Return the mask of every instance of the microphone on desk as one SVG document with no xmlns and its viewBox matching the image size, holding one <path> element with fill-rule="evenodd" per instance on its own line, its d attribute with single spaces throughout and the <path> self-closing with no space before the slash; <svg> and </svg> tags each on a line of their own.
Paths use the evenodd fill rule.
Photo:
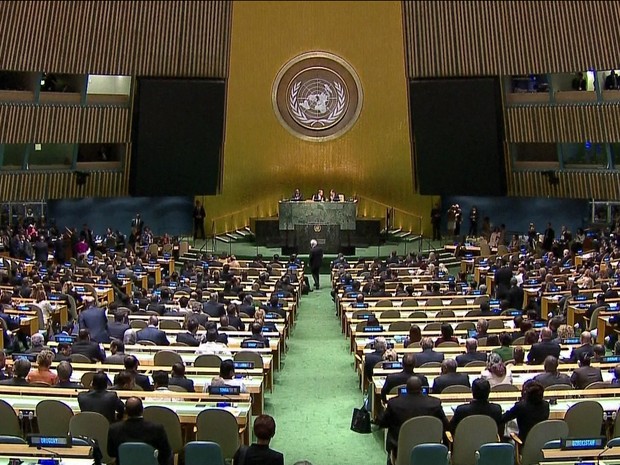
<svg viewBox="0 0 620 465">
<path fill-rule="evenodd" d="M 47 452 L 51 454 L 53 454 L 52 455 L 54 459 L 58 459 L 58 463 L 61 464 L 62 464 L 62 457 L 56 452 L 50 449 L 45 448 L 39 445 L 36 447 L 38 451 L 39 450 Z"/>
<path fill-rule="evenodd" d="M 607 445 L 597 456 L 595 462 L 598 463 L 599 463 L 600 459 L 605 452 L 612 448 L 612 446 Z"/>
</svg>

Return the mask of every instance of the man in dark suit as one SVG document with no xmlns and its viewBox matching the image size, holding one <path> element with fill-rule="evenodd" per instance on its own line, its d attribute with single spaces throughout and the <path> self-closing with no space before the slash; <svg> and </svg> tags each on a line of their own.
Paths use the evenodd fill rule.
<svg viewBox="0 0 620 465">
<path fill-rule="evenodd" d="M 423 386 L 429 386 L 428 380 L 425 375 L 413 373 L 416 362 L 416 354 L 412 353 L 406 353 L 402 358 L 403 369 L 401 372 L 390 374 L 387 376 L 381 391 L 382 401 L 387 402 L 387 396 L 394 387 L 406 384 L 409 378 L 416 375 L 420 380 Z"/>
<path fill-rule="evenodd" d="M 612 288 L 606 283 L 601 283 L 601 290 L 605 296 L 606 299 L 618 298 L 619 296 L 618 292 L 617 290 Z"/>
<path fill-rule="evenodd" d="M 77 341 L 72 346 L 72 354 L 80 354 L 84 355 L 94 362 L 98 361 L 105 362 L 105 355 L 97 342 L 91 341 L 89 331 L 86 329 L 80 329 L 78 335 Z"/>
<path fill-rule="evenodd" d="M 209 297 L 209 300 L 203 304 L 203 312 L 207 314 L 210 317 L 214 318 L 219 319 L 219 317 L 225 315 L 225 308 L 224 304 L 218 302 L 219 296 L 217 292 L 212 292 Z"/>
<path fill-rule="evenodd" d="M 506 264 L 505 260 L 501 259 L 501 266 L 495 273 L 494 280 L 496 288 L 496 298 L 500 300 L 509 298 L 508 297 L 511 281 L 513 274 L 511 268 Z"/>
<path fill-rule="evenodd" d="M 114 322 L 110 323 L 108 327 L 109 337 L 115 339 L 122 341 L 126 330 L 130 329 L 130 326 L 127 322 L 127 316 L 125 313 L 117 311 L 114 315 Z"/>
<path fill-rule="evenodd" d="M 603 293 L 599 293 L 596 298 L 596 302 L 589 306 L 585 313 L 585 317 L 591 320 L 593 313 L 594 315 L 594 311 L 600 307 L 603 307 L 607 305 L 605 300 L 605 296 Z"/>
<path fill-rule="evenodd" d="M 239 308 L 239 312 L 247 314 L 249 317 L 253 318 L 255 313 L 255 310 L 254 303 L 252 295 L 248 294 L 246 294 L 243 299 L 243 301 L 240 307 Z"/>
<path fill-rule="evenodd" d="M 182 363 L 175 363 L 172 367 L 172 375 L 169 380 L 169 385 L 175 385 L 179 386 L 183 388 L 189 392 L 195 392 L 194 381 L 185 377 L 185 365 Z"/>
<path fill-rule="evenodd" d="M 510 281 L 510 288 L 508 292 L 508 297 L 509 307 L 512 308 L 521 310 L 523 309 L 524 293 L 523 289 L 519 286 L 516 278 L 512 277 Z"/>
<path fill-rule="evenodd" d="M 137 332 L 136 335 L 137 341 L 144 340 L 148 340 L 153 342 L 159 346 L 168 346 L 170 343 L 167 338 L 165 332 L 160 330 L 158 327 L 158 317 L 152 314 L 149 318 L 148 326 Z"/>
<path fill-rule="evenodd" d="M 133 355 L 126 355 L 124 361 L 124 365 L 126 370 L 133 376 L 135 384 L 141 387 L 145 391 L 153 391 L 153 388 L 150 382 L 149 377 L 138 372 L 137 369 L 139 365 L 138 359 Z"/>
<path fill-rule="evenodd" d="M 116 465 L 132 465 L 127 463 L 121 463 L 119 460 L 119 448 L 121 444 L 128 442 L 140 442 L 148 444 L 158 451 L 157 458 L 159 465 L 168 465 L 171 460 L 172 452 L 168 440 L 166 432 L 163 425 L 154 423 L 144 420 L 143 415 L 143 408 L 142 399 L 135 397 L 131 397 L 126 401 L 127 420 L 111 425 L 108 434 L 107 452 L 110 457 L 116 458 Z"/>
<path fill-rule="evenodd" d="M 319 274 L 323 259 L 323 252 L 322 248 L 318 247 L 318 243 L 314 238 L 310 242 L 311 249 L 309 255 L 309 265 L 313 279 L 315 289 L 319 290 Z"/>
<path fill-rule="evenodd" d="M 432 390 L 433 394 L 440 394 L 447 386 L 458 385 L 470 387 L 470 383 L 468 375 L 464 373 L 457 373 L 457 362 L 453 359 L 446 359 L 442 361 L 441 370 L 441 375 L 434 379 Z"/>
<path fill-rule="evenodd" d="M 113 340 L 110 345 L 110 351 L 111 355 L 107 356 L 105 360 L 105 364 L 123 365 L 125 357 L 125 347 L 124 342 L 117 340 Z"/>
<path fill-rule="evenodd" d="M 455 411 L 449 426 L 449 430 L 453 435 L 456 430 L 458 423 L 465 418 L 472 415 L 485 415 L 490 417 L 497 423 L 499 436 L 502 434 L 500 429 L 502 414 L 502 407 L 498 404 L 488 402 L 488 399 L 491 389 L 489 382 L 483 378 L 478 378 L 472 382 L 472 394 L 473 400 L 466 404 L 458 406 Z"/>
<path fill-rule="evenodd" d="M 570 363 L 577 363 L 582 353 L 587 353 L 591 357 L 593 357 L 594 353 L 592 342 L 592 334 L 588 331 L 583 331 L 580 337 L 581 346 L 573 349 L 570 356 Z"/>
<path fill-rule="evenodd" d="M 542 364 L 546 357 L 550 355 L 559 358 L 560 356 L 561 348 L 560 344 L 552 341 L 552 330 L 547 327 L 541 329 L 541 342 L 532 345 L 527 357 L 528 363 L 533 365 Z"/>
<path fill-rule="evenodd" d="M 26 379 L 31 369 L 31 362 L 24 358 L 20 358 L 15 361 L 13 365 L 13 377 L 4 379 L 0 381 L 0 385 L 17 386 L 28 386 L 29 384 Z"/>
<path fill-rule="evenodd" d="M 379 362 L 383 360 L 383 355 L 387 348 L 387 344 L 385 338 L 379 337 L 374 340 L 374 352 L 369 353 L 365 355 L 364 364 L 364 373 L 365 379 L 369 382 L 371 382 L 375 365 Z"/>
<path fill-rule="evenodd" d="M 591 357 L 588 353 L 585 352 L 580 354 L 579 363 L 579 367 L 573 371 L 570 379 L 573 386 L 577 389 L 584 389 L 590 384 L 603 381 L 601 369 L 590 365 Z"/>
<path fill-rule="evenodd" d="M 433 350 L 434 345 L 433 340 L 429 337 L 424 337 L 420 342 L 422 352 L 416 354 L 416 368 L 417 368 L 428 362 L 442 362 L 444 359 L 444 354 Z"/>
<path fill-rule="evenodd" d="M 135 237 L 140 238 L 142 234 L 144 225 L 144 222 L 141 216 L 138 212 L 134 218 L 131 222 L 131 226 L 135 231 Z"/>
<path fill-rule="evenodd" d="M 466 349 L 466 353 L 456 357 L 456 361 L 459 367 L 464 367 L 468 363 L 474 361 L 487 361 L 487 353 L 477 351 L 478 345 L 478 341 L 474 338 L 467 338 L 465 345 Z"/>
<path fill-rule="evenodd" d="M 103 372 L 99 372 L 94 375 L 92 382 L 92 390 L 88 392 L 82 392 L 78 394 L 78 404 L 82 412 L 94 412 L 99 413 L 108 419 L 110 423 L 122 419 L 125 410 L 122 402 L 118 397 L 116 392 L 107 390 L 108 384 L 108 376 Z"/>
<path fill-rule="evenodd" d="M 87 329 L 92 340 L 98 343 L 110 343 L 110 336 L 108 330 L 108 320 L 104 310 L 95 306 L 94 300 L 86 300 L 86 309 L 80 312 L 78 319 L 80 329 Z"/>
<path fill-rule="evenodd" d="M 547 356 L 544 361 L 544 373 L 535 376 L 534 380 L 539 382 L 545 388 L 554 385 L 561 384 L 572 385 L 571 380 L 569 376 L 558 371 L 558 367 L 559 363 L 557 358 L 552 356 Z"/>
<path fill-rule="evenodd" d="M 402 424 L 409 419 L 420 416 L 433 416 L 441 420 L 444 426 L 444 431 L 449 426 L 448 421 L 445 415 L 441 402 L 438 398 L 427 396 L 422 393 L 422 383 L 419 377 L 413 376 L 407 380 L 407 394 L 394 397 L 388 401 L 386 409 L 377 421 L 378 425 L 383 428 L 388 428 L 386 443 L 386 450 L 396 458 L 397 452 L 398 438 Z"/>
<path fill-rule="evenodd" d="M 67 361 L 62 361 L 57 365 L 58 383 L 53 387 L 60 388 L 64 388 L 83 389 L 82 383 L 72 382 L 71 378 L 73 371 L 72 365 Z"/>
<path fill-rule="evenodd" d="M 196 337 L 199 326 L 198 320 L 191 315 L 187 322 L 187 332 L 177 334 L 176 342 L 187 344 L 189 346 L 196 347 L 201 343 Z"/>
</svg>

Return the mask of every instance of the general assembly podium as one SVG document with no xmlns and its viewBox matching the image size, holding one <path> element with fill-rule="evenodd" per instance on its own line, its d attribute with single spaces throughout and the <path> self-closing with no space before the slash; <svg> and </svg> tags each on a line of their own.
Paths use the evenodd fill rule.
<svg viewBox="0 0 620 465">
<path fill-rule="evenodd" d="M 287 235 L 293 234 L 293 245 L 299 253 L 309 253 L 311 239 L 316 239 L 325 253 L 338 253 L 341 248 L 341 231 L 356 231 L 356 203 L 347 201 L 337 202 L 291 201 L 279 201 L 279 229 Z"/>
<path fill-rule="evenodd" d="M 316 239 L 325 252 L 331 254 L 342 252 L 348 255 L 354 255 L 356 247 L 367 247 L 384 243 L 381 233 L 385 220 L 377 218 L 357 218 L 357 203 L 353 201 L 331 202 L 296 201 L 281 200 L 278 206 L 278 217 L 262 218 L 254 218 L 250 220 L 252 230 L 255 231 L 257 245 L 272 247 L 281 247 L 284 255 L 295 253 L 309 253 L 311 239 Z"/>
</svg>

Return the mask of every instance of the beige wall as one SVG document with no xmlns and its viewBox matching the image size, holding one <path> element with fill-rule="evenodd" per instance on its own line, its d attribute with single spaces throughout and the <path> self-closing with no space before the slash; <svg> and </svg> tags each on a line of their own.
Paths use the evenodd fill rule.
<svg viewBox="0 0 620 465">
<path fill-rule="evenodd" d="M 307 197 L 319 187 L 367 197 L 402 210 L 421 213 L 426 218 L 430 211 L 430 198 L 413 195 L 410 137 L 401 2 L 234 2 L 228 84 L 223 186 L 221 195 L 203 198 L 209 219 L 240 212 L 217 222 L 217 230 L 222 231 L 247 224 L 247 217 L 277 214 L 277 200 L 290 195 L 297 185 Z M 271 94 L 273 82 L 280 68 L 289 60 L 299 54 L 316 50 L 331 52 L 345 59 L 359 74 L 364 94 L 363 107 L 357 123 L 344 136 L 328 142 L 309 142 L 294 137 L 281 126 L 273 112 Z M 385 208 L 366 204 L 360 210 L 371 216 L 383 216 Z"/>
</svg>

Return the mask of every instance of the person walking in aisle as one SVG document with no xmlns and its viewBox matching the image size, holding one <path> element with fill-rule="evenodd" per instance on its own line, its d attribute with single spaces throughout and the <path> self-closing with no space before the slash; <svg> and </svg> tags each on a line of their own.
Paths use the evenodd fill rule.
<svg viewBox="0 0 620 465">
<path fill-rule="evenodd" d="M 319 290 L 319 273 L 323 258 L 323 250 L 318 246 L 318 242 L 313 238 L 310 242 L 311 249 L 309 255 L 309 266 L 313 277 L 315 289 Z"/>
</svg>

